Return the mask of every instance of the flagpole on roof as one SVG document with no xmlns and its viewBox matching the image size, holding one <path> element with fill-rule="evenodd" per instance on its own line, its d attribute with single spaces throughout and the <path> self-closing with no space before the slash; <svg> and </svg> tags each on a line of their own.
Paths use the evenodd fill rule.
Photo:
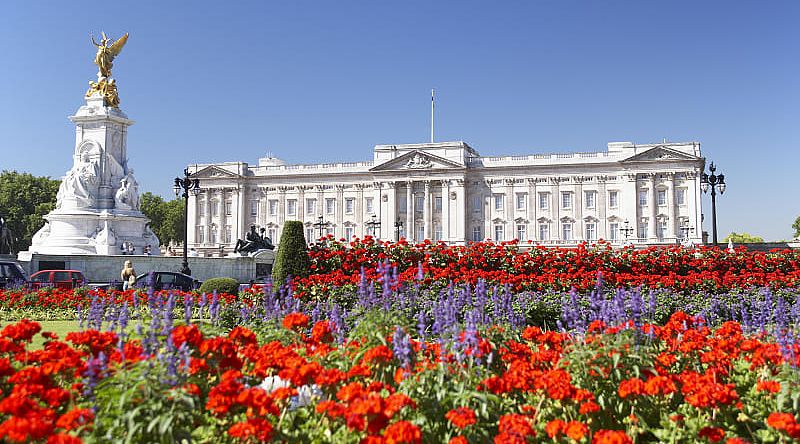
<svg viewBox="0 0 800 444">
<path fill-rule="evenodd" d="M 431 89 L 431 131 L 430 142 L 434 144 L 434 121 L 435 99 L 435 89 Z"/>
</svg>

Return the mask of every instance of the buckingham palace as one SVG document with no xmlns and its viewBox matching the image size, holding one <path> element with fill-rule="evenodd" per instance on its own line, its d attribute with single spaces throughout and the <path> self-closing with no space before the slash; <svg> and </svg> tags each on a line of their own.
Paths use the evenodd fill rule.
<svg viewBox="0 0 800 444">
<path fill-rule="evenodd" d="M 456 245 L 489 239 L 496 241 L 519 240 L 521 244 L 572 246 L 603 239 L 614 244 L 651 245 L 701 241 L 701 196 L 700 179 L 704 166 L 698 142 L 637 145 L 629 142 L 611 142 L 605 151 L 485 157 L 463 141 L 397 145 L 375 145 L 372 161 L 312 164 L 289 164 L 269 154 L 254 165 L 243 162 L 190 165 L 188 171 L 199 180 L 200 190 L 190 198 L 188 209 L 188 246 L 210 255 L 220 249 L 230 251 L 254 224 L 277 244 L 285 220 L 302 220 L 308 241 L 328 234 L 348 240 L 369 235 L 392 242 L 402 237 L 413 243 L 428 239 Z"/>
</svg>

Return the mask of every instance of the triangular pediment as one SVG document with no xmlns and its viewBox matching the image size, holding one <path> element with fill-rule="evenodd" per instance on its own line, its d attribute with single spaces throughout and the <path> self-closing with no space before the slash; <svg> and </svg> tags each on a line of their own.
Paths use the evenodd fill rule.
<svg viewBox="0 0 800 444">
<path fill-rule="evenodd" d="M 395 171 L 399 170 L 410 171 L 420 171 L 450 169 L 464 169 L 464 166 L 456 162 L 419 150 L 414 150 L 387 161 L 370 169 L 370 171 Z"/>
<path fill-rule="evenodd" d="M 621 161 L 625 163 L 632 162 L 644 162 L 670 160 L 700 160 L 699 157 L 672 149 L 662 145 L 654 147 L 644 152 L 635 155 Z"/>
<path fill-rule="evenodd" d="M 208 179 L 217 178 L 236 178 L 241 177 L 237 174 L 229 171 L 219 167 L 211 165 L 201 169 L 196 172 L 197 173 L 192 174 L 192 178 L 204 178 Z"/>
</svg>

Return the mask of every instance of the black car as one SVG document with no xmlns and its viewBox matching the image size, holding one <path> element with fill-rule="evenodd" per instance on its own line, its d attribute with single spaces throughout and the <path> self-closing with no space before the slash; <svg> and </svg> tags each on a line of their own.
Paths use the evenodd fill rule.
<svg viewBox="0 0 800 444">
<path fill-rule="evenodd" d="M 201 282 L 192 278 L 191 276 L 176 272 L 155 271 L 140 275 L 137 277 L 135 286 L 145 288 L 152 284 L 155 290 L 164 290 L 175 289 L 185 291 L 191 291 L 200 287 Z"/>
<path fill-rule="evenodd" d="M 0 260 L 0 289 L 5 288 L 9 288 L 19 286 L 26 286 L 29 282 L 28 278 L 23 268 L 19 264 L 14 261 L 6 260 Z"/>
</svg>

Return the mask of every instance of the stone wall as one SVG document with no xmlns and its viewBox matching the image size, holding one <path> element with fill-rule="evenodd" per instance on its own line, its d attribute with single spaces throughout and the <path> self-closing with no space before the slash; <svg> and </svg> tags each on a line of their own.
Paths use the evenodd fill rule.
<svg viewBox="0 0 800 444">
<path fill-rule="evenodd" d="M 154 271 L 179 271 L 182 267 L 182 256 L 173 256 L 113 255 L 109 256 L 91 255 L 55 255 L 33 254 L 30 261 L 20 261 L 21 265 L 25 268 L 29 275 L 42 269 L 55 268 L 62 264 L 64 269 L 75 269 L 83 272 L 89 282 L 95 283 L 116 281 L 120 281 L 120 272 L 126 260 L 131 260 L 135 269 L 138 274 Z M 269 258 L 262 255 L 257 259 L 253 257 L 188 257 L 189 267 L 194 278 L 202 281 L 215 277 L 230 277 L 244 283 L 261 278 L 256 275 L 256 263 L 267 264 L 270 271 L 274 255 L 270 252 Z"/>
</svg>

